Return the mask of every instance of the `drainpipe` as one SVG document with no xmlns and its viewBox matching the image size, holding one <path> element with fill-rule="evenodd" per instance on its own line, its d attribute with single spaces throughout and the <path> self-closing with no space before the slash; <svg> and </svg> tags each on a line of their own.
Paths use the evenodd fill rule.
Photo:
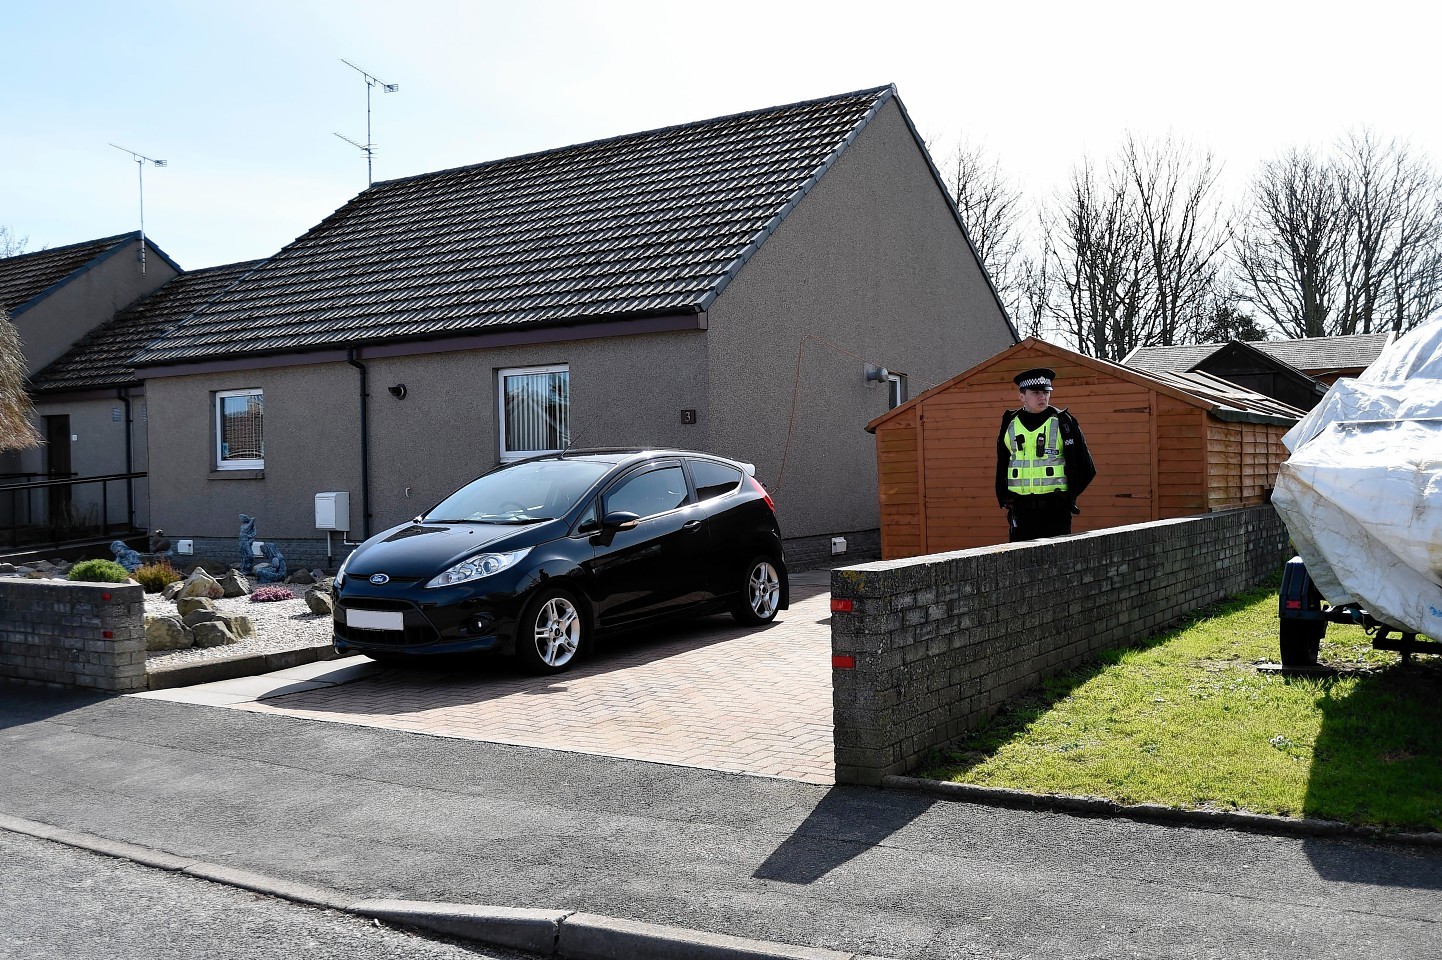
<svg viewBox="0 0 1442 960">
<path fill-rule="evenodd" d="M 369 539 L 370 531 L 371 510 L 369 488 L 368 409 L 367 368 L 355 358 L 355 347 L 347 347 L 347 362 L 359 370 L 360 430 L 361 487 L 362 519 L 362 540 Z"/>
<path fill-rule="evenodd" d="M 133 427 L 132 406 L 128 388 L 120 387 L 117 391 L 117 397 L 123 404 L 125 408 L 125 474 L 134 473 L 133 462 Z M 128 526 L 132 532 L 136 529 L 135 519 L 134 478 L 127 477 L 126 482 Z"/>
</svg>

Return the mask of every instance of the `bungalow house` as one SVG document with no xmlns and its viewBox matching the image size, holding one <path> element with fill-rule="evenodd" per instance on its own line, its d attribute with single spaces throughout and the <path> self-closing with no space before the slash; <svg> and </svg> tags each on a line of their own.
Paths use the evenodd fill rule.
<svg viewBox="0 0 1442 960">
<path fill-rule="evenodd" d="M 38 413 L 48 421 L 61 418 L 84 442 L 75 443 L 71 459 L 73 467 L 81 477 L 128 474 L 147 471 L 147 412 L 143 385 L 128 359 L 260 262 L 253 261 L 182 273 L 93 329 L 30 380 L 30 392 Z M 109 524 L 136 529 L 148 528 L 148 493 L 144 478 L 137 481 L 111 481 L 103 498 Z M 92 514 L 103 503 L 100 486 L 86 484 L 74 490 L 75 505 L 81 516 Z"/>
<path fill-rule="evenodd" d="M 1017 338 L 924 146 L 893 87 L 878 88 L 374 184 L 133 358 L 148 393 L 152 521 L 203 558 L 235 560 L 240 513 L 257 517 L 257 534 L 298 564 L 334 567 L 351 543 L 415 515 L 498 462 L 573 446 L 664 445 L 711 451 L 754 463 L 776 501 L 793 567 L 822 562 L 836 549 L 860 556 L 879 552 L 875 460 L 864 425 L 916 385 L 926 386 L 1015 342 Z"/>
<path fill-rule="evenodd" d="M 150 241 L 135 232 L 0 259 L 0 307 L 9 313 L 21 338 L 26 372 L 32 380 L 89 333 L 113 318 L 117 311 L 165 284 L 181 272 L 180 267 Z M 121 470 L 127 440 L 121 427 L 79 415 L 73 408 L 37 402 L 38 429 L 45 442 L 39 447 L 0 454 L 0 485 Z M 0 496 L 0 525 L 63 527 L 94 518 L 101 498 L 98 490 L 87 484 L 73 492 L 63 487 L 47 491 L 8 491 Z"/>
<path fill-rule="evenodd" d="M 1307 411 L 1317 404 L 1328 386 L 1340 378 L 1360 375 L 1392 338 L 1392 333 L 1384 333 L 1271 341 L 1234 341 L 1224 344 L 1136 347 L 1120 363 L 1145 373 L 1198 371 L 1214 375 Z"/>
</svg>

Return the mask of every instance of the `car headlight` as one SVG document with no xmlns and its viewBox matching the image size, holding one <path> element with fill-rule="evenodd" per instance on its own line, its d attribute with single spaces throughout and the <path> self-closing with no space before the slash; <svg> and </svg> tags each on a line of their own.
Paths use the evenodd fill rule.
<svg viewBox="0 0 1442 960">
<path fill-rule="evenodd" d="M 334 587 L 338 589 L 344 586 L 348 566 L 355 554 L 354 550 L 348 554 L 342 562 L 335 575 L 333 581 Z"/>
<path fill-rule="evenodd" d="M 530 552 L 530 547 L 507 552 L 483 553 L 464 560 L 426 583 L 426 588 L 436 588 L 450 586 L 484 578 L 500 572 L 516 564 Z"/>
</svg>

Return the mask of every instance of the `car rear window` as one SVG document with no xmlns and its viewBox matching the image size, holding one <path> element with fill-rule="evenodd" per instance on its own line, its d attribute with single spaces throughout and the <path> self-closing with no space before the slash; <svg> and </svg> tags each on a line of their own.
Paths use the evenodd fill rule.
<svg viewBox="0 0 1442 960">
<path fill-rule="evenodd" d="M 696 487 L 698 500 L 704 501 L 725 495 L 737 489 L 742 479 L 741 471 L 729 466 L 711 461 L 694 460 L 690 463 Z"/>
</svg>

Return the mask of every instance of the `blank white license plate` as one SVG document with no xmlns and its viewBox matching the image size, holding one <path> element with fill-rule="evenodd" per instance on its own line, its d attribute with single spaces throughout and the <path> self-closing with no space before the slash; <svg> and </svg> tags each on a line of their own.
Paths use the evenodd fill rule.
<svg viewBox="0 0 1442 960">
<path fill-rule="evenodd" d="M 346 624 L 350 627 L 359 629 L 401 631 L 404 626 L 403 613 L 391 611 L 377 611 L 357 609 L 346 609 Z"/>
</svg>

